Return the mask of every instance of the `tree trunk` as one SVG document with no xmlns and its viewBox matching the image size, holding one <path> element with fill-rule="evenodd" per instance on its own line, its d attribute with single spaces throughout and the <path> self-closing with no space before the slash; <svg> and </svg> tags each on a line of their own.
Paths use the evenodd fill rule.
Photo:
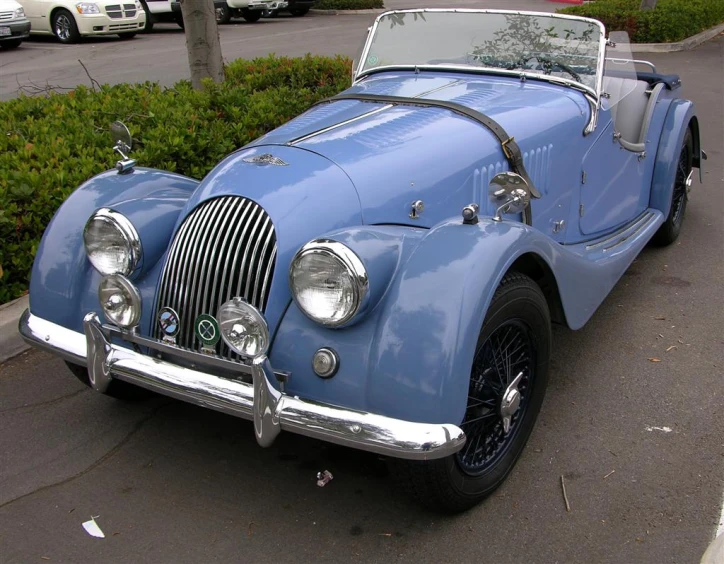
<svg viewBox="0 0 724 564">
<path fill-rule="evenodd" d="M 215 82 L 220 82 L 224 80 L 224 73 L 222 56 L 213 0 L 180 0 L 181 10 L 185 32 L 192 86 L 197 90 L 201 89 L 201 82 L 203 78 L 210 78 Z"/>
</svg>

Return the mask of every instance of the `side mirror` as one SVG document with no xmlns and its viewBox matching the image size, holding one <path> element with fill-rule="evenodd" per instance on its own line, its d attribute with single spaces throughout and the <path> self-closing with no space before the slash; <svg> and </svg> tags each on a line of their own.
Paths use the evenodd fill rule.
<svg viewBox="0 0 724 564">
<path fill-rule="evenodd" d="M 116 168 L 119 173 L 124 173 L 130 170 L 136 165 L 136 160 L 127 158 L 127 153 L 132 149 L 132 137 L 126 125 L 119 121 L 111 123 L 111 135 L 114 149 L 123 158 L 116 163 Z"/>
<path fill-rule="evenodd" d="M 530 205 L 530 189 L 527 182 L 519 174 L 511 172 L 504 172 L 496 175 L 490 182 L 488 192 L 489 198 L 496 207 L 496 211 L 493 220 L 498 222 L 502 220 L 501 214 L 514 214 L 522 212 Z"/>
<path fill-rule="evenodd" d="M 120 151 L 118 152 L 126 153 L 130 151 L 132 147 L 132 138 L 126 125 L 119 121 L 111 123 L 111 133 L 112 141 L 114 145 L 114 149 Z"/>
</svg>

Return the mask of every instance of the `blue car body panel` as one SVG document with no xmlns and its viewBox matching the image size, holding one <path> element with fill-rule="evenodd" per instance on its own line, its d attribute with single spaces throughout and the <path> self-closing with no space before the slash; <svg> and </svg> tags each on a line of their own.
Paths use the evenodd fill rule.
<svg viewBox="0 0 724 564">
<path fill-rule="evenodd" d="M 575 330 L 587 321 L 668 214 L 675 163 L 686 128 L 694 117 L 692 104 L 665 90 L 656 104 L 643 159 L 615 145 L 610 111 L 602 108 L 595 132 L 583 135 L 592 109 L 582 92 L 547 82 L 449 72 L 404 73 L 387 71 L 364 79 L 349 91 L 454 101 L 491 116 L 513 135 L 524 154 L 525 165 L 542 198 L 532 202 L 533 226 L 522 224 L 520 215 L 505 216 L 503 223 L 490 220 L 494 210 L 487 197 L 489 180 L 509 167 L 497 139 L 479 124 L 442 108 L 397 106 L 349 100 L 321 104 L 224 159 L 200 182 L 164 172 L 137 168 L 130 174 L 103 173 L 80 187 L 60 208 L 41 241 L 31 279 L 31 309 L 34 314 L 79 332 L 85 312 L 100 312 L 96 292 L 100 277 L 86 260 L 81 234 L 86 219 L 98 207 L 110 207 L 126 215 L 140 232 L 144 250 L 143 265 L 133 279 L 144 299 L 140 333 L 150 335 L 154 323 L 155 299 L 167 249 L 181 223 L 201 203 L 220 196 L 239 195 L 255 201 L 269 214 L 276 229 L 278 255 L 265 314 L 274 338 L 269 356 L 273 367 L 293 373 L 285 391 L 302 397 L 412 421 L 460 423 L 463 415 L 475 345 L 487 308 L 503 275 L 523 255 L 534 255 L 550 271 L 557 285 L 564 321 Z M 305 317 L 291 299 L 286 272 L 294 253 L 305 243 L 320 236 L 340 240 L 356 252 L 368 270 L 371 295 L 367 310 L 347 328 L 324 328 Z M 334 347 L 340 358 L 339 372 L 329 381 L 315 377 L 311 367 L 312 354 L 322 346 Z M 460 211 L 469 203 L 479 203 L 481 219 L 477 225 L 462 225 Z M 261 165 L 248 161 L 267 152 L 284 161 L 287 166 Z M 411 203 L 423 199 L 426 208 L 418 218 L 410 217 Z"/>
</svg>

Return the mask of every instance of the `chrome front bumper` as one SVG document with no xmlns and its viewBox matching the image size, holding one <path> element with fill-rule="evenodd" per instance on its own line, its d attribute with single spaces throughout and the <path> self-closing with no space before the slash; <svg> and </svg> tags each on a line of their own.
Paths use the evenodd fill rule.
<svg viewBox="0 0 724 564">
<path fill-rule="evenodd" d="M 424 460 L 442 458 L 457 452 L 465 443 L 465 435 L 459 427 L 451 424 L 415 423 L 301 399 L 281 392 L 270 384 L 276 377 L 267 357 L 261 357 L 249 365 L 234 363 L 239 371 L 251 375 L 252 383 L 221 377 L 193 368 L 187 368 L 113 344 L 110 335 L 119 334 L 117 329 L 101 325 L 97 315 L 90 312 L 84 319 L 84 335 L 35 316 L 26 310 L 19 321 L 19 332 L 29 344 L 49 351 L 71 362 L 87 365 L 92 388 L 104 393 L 114 378 L 135 384 L 181 400 L 253 421 L 257 440 L 262 447 L 271 445 L 281 429 L 330 442 L 398 458 Z M 126 340 L 161 351 L 169 350 L 170 344 L 126 334 Z M 228 363 L 223 360 L 192 353 L 202 361 Z"/>
</svg>

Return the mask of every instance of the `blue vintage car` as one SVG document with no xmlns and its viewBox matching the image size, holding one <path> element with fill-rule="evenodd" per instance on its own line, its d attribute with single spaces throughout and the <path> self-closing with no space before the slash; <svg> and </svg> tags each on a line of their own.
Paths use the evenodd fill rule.
<svg viewBox="0 0 724 564">
<path fill-rule="evenodd" d="M 355 68 L 352 87 L 225 158 L 201 181 L 139 166 L 126 155 L 132 140 L 120 123 L 111 128 L 121 159 L 115 169 L 90 179 L 69 197 L 45 231 L 32 271 L 29 308 L 19 327 L 28 342 L 62 356 L 78 378 L 101 393 L 119 396 L 138 386 L 252 421 L 259 445 L 270 446 L 282 430 L 385 455 L 408 488 L 427 503 L 450 510 L 468 509 L 495 489 L 512 469 L 532 429 L 544 397 L 551 355 L 551 323 L 578 329 L 586 322 L 647 243 L 670 244 L 680 233 L 693 173 L 704 160 L 693 103 L 679 97 L 679 77 L 658 74 L 652 64 L 633 60 L 625 37 L 607 37 L 600 21 L 543 13 L 445 9 L 390 11 L 376 18 Z"/>
</svg>

